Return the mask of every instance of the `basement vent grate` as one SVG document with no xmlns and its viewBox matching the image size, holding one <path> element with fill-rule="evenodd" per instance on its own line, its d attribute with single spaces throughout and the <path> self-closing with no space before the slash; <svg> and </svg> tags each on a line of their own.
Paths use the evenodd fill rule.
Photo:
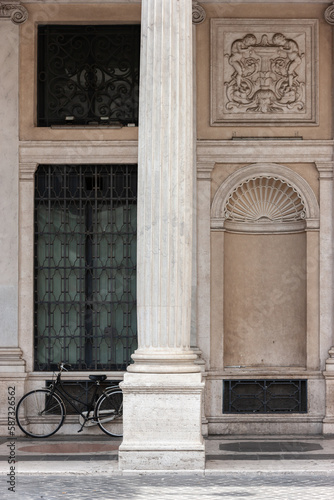
<svg viewBox="0 0 334 500">
<path fill-rule="evenodd" d="M 276 413 L 307 413 L 307 380 L 223 380 L 223 414 L 236 414 L 255 413 L 261 414 Z"/>
</svg>

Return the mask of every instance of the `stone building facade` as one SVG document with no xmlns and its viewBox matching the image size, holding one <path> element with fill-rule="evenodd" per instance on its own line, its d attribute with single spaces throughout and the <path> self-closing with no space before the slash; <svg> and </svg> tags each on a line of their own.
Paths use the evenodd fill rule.
<svg viewBox="0 0 334 500">
<path fill-rule="evenodd" d="M 78 0 L 0 1 L 1 122 L 0 146 L 1 268 L 0 278 L 1 338 L 0 349 L 1 433 L 7 435 L 6 399 L 9 387 L 15 386 L 16 401 L 23 393 L 46 384 L 58 361 L 72 362 L 76 368 L 63 376 L 67 382 L 83 381 L 92 370 L 122 382 L 124 398 L 124 439 L 119 451 L 121 469 L 202 469 L 204 465 L 203 434 L 281 435 L 334 434 L 333 244 L 333 45 L 334 5 L 316 0 L 270 1 L 181 0 Z M 71 37 L 71 57 L 60 41 L 79 28 L 104 34 L 108 27 L 140 26 L 140 67 L 139 90 L 133 83 L 132 105 L 139 98 L 139 118 L 124 118 L 125 101 L 121 113 L 111 117 L 115 100 L 94 97 L 97 85 L 113 71 L 85 65 L 66 84 L 60 83 L 72 70 L 77 46 Z M 90 239 L 90 223 L 79 221 L 77 203 L 94 208 L 100 199 L 86 192 L 99 192 L 105 204 L 102 178 L 123 169 L 139 166 L 135 217 L 128 198 L 125 206 L 118 193 L 112 222 L 117 227 L 120 207 L 131 240 L 108 240 L 103 229 L 79 257 L 77 227 L 86 224 L 83 234 Z M 56 190 L 55 171 L 70 186 L 74 175 L 85 180 L 86 199 L 69 194 L 69 206 L 62 206 L 76 251 L 55 230 L 60 196 Z M 73 261 L 65 272 L 62 261 L 55 258 L 58 242 L 68 260 L 84 258 L 86 275 L 95 265 L 87 248 L 98 248 L 101 273 L 81 290 Z M 122 279 L 118 298 L 102 298 L 91 314 L 93 297 Z M 71 59 L 53 87 L 48 81 L 53 56 L 56 67 Z M 77 427 L 76 416 L 69 415 L 61 432 L 72 433 Z M 89 93 L 91 101 L 85 119 L 77 109 Z M 134 275 L 124 278 L 124 249 Z M 71 93 L 78 82 L 94 91 Z M 53 252 L 40 242 L 52 233 Z M 71 98 L 76 104 L 67 112 L 58 110 Z M 49 229 L 38 230 L 47 209 Z M 99 214 L 99 227 L 110 208 L 108 203 Z M 112 49 L 102 43 L 99 57 Z M 52 200 L 40 192 L 55 189 Z M 85 297 L 76 305 L 78 289 Z M 119 248 L 123 249 L 122 259 L 117 262 Z M 99 113 L 93 107 L 102 101 Z"/>
</svg>

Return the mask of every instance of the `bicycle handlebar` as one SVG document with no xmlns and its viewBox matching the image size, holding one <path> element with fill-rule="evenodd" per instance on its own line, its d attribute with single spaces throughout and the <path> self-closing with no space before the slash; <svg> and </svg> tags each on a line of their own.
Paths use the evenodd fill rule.
<svg viewBox="0 0 334 500">
<path fill-rule="evenodd" d="M 71 364 L 65 363 L 59 363 L 58 367 L 60 371 L 69 371 L 69 370 L 72 366 Z"/>
</svg>

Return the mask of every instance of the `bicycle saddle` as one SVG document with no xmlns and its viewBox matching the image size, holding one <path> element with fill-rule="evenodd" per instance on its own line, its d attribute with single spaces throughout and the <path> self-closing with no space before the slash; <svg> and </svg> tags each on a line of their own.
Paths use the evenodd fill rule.
<svg viewBox="0 0 334 500">
<path fill-rule="evenodd" d="M 107 376 L 105 375 L 89 375 L 89 379 L 93 381 L 103 381 L 107 379 Z"/>
</svg>

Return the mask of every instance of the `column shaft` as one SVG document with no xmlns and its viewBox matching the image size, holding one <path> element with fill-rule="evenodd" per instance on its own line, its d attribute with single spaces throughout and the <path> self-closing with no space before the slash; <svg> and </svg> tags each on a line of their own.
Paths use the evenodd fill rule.
<svg viewBox="0 0 334 500">
<path fill-rule="evenodd" d="M 140 348 L 173 348 L 188 349 L 190 344 L 192 240 L 193 155 L 192 45 L 191 1 L 144 0 L 142 4 L 142 34 L 139 137 L 138 232 L 138 331 Z"/>
</svg>

